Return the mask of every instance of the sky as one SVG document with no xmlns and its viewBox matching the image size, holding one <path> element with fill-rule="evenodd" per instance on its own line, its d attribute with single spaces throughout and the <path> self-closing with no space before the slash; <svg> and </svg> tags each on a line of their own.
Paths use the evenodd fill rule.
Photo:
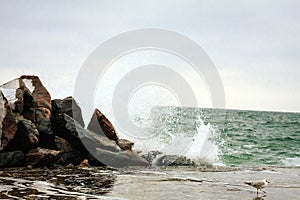
<svg viewBox="0 0 300 200">
<path fill-rule="evenodd" d="M 72 95 L 77 76 L 83 64 L 91 52 L 104 42 L 114 36 L 124 32 L 140 28 L 151 27 L 172 30 L 185 35 L 200 45 L 210 57 L 217 69 L 223 83 L 226 100 L 226 108 L 237 109 L 300 112 L 300 6 L 300 0 L 254 0 L 250 1 L 238 0 L 219 1 L 215 0 L 150 0 L 137 1 L 128 0 L 68 1 L 0 0 L 0 84 L 7 82 L 24 74 L 34 74 L 39 76 L 54 98 L 61 98 Z M 202 106 L 209 107 L 209 102 L 204 102 Z"/>
</svg>

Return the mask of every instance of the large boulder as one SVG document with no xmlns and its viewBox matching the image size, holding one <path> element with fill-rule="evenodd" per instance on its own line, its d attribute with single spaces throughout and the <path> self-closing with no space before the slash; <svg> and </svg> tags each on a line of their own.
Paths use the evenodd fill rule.
<svg viewBox="0 0 300 200">
<path fill-rule="evenodd" d="M 65 114 L 71 117 L 77 121 L 83 128 L 84 126 L 84 121 L 83 121 L 81 108 L 79 107 L 77 103 L 73 97 L 68 97 L 64 99 L 58 99 L 52 100 L 52 112 L 53 118 L 54 118 L 61 114 Z"/>
<path fill-rule="evenodd" d="M 6 151 L 13 151 L 20 150 L 25 153 L 29 151 L 29 150 L 37 147 L 39 142 L 38 137 L 39 137 L 39 133 L 35 125 L 30 121 L 25 119 L 20 121 L 17 124 L 17 131 L 14 137 L 9 143 L 6 149 Z"/>
<path fill-rule="evenodd" d="M 15 151 L 11 152 L 8 152 L 0 153 L 0 167 L 16 167 L 23 166 L 24 164 L 24 156 L 23 152 L 19 151 Z"/>
<path fill-rule="evenodd" d="M 38 76 L 24 75 L 19 78 L 23 80 L 23 81 L 32 94 L 33 96 L 34 101 L 36 102 L 37 108 L 45 108 L 51 111 L 52 110 L 51 99 L 51 95 L 43 85 Z"/>
<path fill-rule="evenodd" d="M 83 156 L 89 158 L 92 165 L 106 165 L 115 167 L 134 166 L 147 166 L 148 162 L 132 151 L 123 151 L 116 143 L 116 142 L 105 137 L 85 129 L 75 120 L 69 116 L 65 114 L 60 114 L 53 122 L 53 128 L 55 135 L 56 135 L 68 141 L 75 148 L 80 151 Z"/>
<path fill-rule="evenodd" d="M 17 126 L 16 119 L 10 108 L 9 104 L 7 100 L 4 96 L 0 89 L 0 152 L 5 150 L 5 149 L 10 141 L 14 138 L 15 135 L 17 130 Z"/>
<path fill-rule="evenodd" d="M 96 134 L 88 130 L 83 128 L 78 122 L 69 116 L 65 114 L 60 115 L 54 119 L 53 124 L 53 130 L 55 134 L 56 135 L 66 140 L 72 144 L 72 145 L 83 153 L 87 153 L 86 149 L 87 147 L 89 151 L 94 149 L 98 147 L 98 148 L 102 148 L 111 151 L 120 151 L 119 147 L 115 142 L 110 140 L 105 137 Z"/>
<path fill-rule="evenodd" d="M 107 119 L 103 113 L 102 113 L 97 109 L 95 109 L 90 122 L 87 128 L 89 130 L 98 134 L 102 136 L 105 136 L 111 140 L 118 141 L 118 136 L 114 127 L 111 122 Z"/>
<path fill-rule="evenodd" d="M 16 115 L 19 115 L 31 121 L 36 125 L 37 129 L 40 133 L 40 146 L 48 148 L 54 148 L 51 145 L 53 142 L 54 137 L 51 128 L 51 108 L 52 110 L 51 101 L 51 97 L 48 91 L 43 85 L 40 80 L 37 76 L 22 76 L 19 78 L 11 81 L 5 84 L 0 86 L 0 90 L 4 91 L 4 95 L 7 99 L 12 110 Z"/>
<path fill-rule="evenodd" d="M 21 76 L 21 77 L 13 80 L 0 86 L 0 90 L 2 91 L 4 95 L 7 99 L 11 107 L 14 112 L 22 114 L 22 115 L 28 115 L 28 117 L 31 117 L 31 108 L 47 108 L 50 112 L 52 108 L 51 105 L 51 98 L 50 94 L 37 76 Z M 28 118 L 25 116 L 25 118 L 30 119 Z"/>
<path fill-rule="evenodd" d="M 102 149 L 96 148 L 96 150 L 90 155 L 89 159 L 91 164 L 93 165 L 97 165 L 101 166 L 104 165 L 119 168 L 131 166 L 149 166 L 149 163 L 143 158 L 139 156 L 139 155 L 132 151 L 113 152 Z"/>
</svg>

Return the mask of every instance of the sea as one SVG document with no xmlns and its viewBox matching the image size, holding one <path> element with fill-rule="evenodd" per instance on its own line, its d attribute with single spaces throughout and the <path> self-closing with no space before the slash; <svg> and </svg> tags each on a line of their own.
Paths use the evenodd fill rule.
<svg viewBox="0 0 300 200">
<path fill-rule="evenodd" d="M 206 161 L 214 165 L 235 166 L 300 166 L 300 113 L 239 110 L 233 110 L 198 108 L 165 107 L 157 107 L 151 111 L 151 116 L 147 118 L 146 115 L 137 115 L 133 118 L 138 126 L 150 121 L 151 125 L 146 126 L 145 130 L 150 137 L 143 140 L 137 138 L 131 137 L 127 138 L 136 141 L 136 148 L 142 151 L 161 150 L 166 154 L 173 154 L 186 156 L 199 162 Z"/>
<path fill-rule="evenodd" d="M 208 199 L 279 200 L 283 199 L 300 200 L 300 113 L 284 112 L 276 112 L 218 109 L 173 107 L 169 106 L 160 106 L 152 109 L 150 116 L 142 113 L 130 116 L 136 126 L 143 127 L 143 133 L 134 135 L 119 131 L 120 137 L 131 140 L 135 142 L 135 150 L 142 154 L 154 151 L 160 151 L 158 157 L 153 160 L 152 166 L 140 168 L 127 168 L 117 169 L 108 167 L 100 168 L 59 167 L 52 169 L 45 168 L 39 169 L 16 168 L 10 169 L 1 169 L 0 174 L 0 199 L 105 199 L 140 200 L 169 199 L 173 200 L 190 199 Z M 183 156 L 194 161 L 198 165 L 186 166 L 158 166 L 157 162 L 163 155 L 172 155 Z M 266 179 L 271 183 L 265 188 L 266 194 L 262 192 L 256 193 L 256 189 L 243 183 L 247 181 L 256 180 Z"/>
</svg>

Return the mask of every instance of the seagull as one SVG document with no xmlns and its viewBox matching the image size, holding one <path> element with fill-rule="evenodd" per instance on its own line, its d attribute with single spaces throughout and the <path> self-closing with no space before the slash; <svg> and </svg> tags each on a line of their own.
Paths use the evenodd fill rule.
<svg viewBox="0 0 300 200">
<path fill-rule="evenodd" d="M 271 183 L 265 179 L 262 180 L 258 181 L 248 181 L 244 182 L 245 184 L 255 187 L 257 190 L 257 196 L 258 194 L 258 190 L 262 191 L 262 192 L 266 193 L 267 192 L 262 189 L 269 183 Z"/>
</svg>

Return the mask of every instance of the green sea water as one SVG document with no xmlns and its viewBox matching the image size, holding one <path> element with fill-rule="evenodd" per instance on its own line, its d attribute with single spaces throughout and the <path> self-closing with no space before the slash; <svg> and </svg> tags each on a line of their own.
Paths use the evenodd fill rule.
<svg viewBox="0 0 300 200">
<path fill-rule="evenodd" d="M 259 111 L 247 111 L 229 110 L 223 111 L 219 110 L 203 109 L 202 115 L 206 121 L 210 123 L 220 132 L 220 136 L 224 143 L 220 145 L 221 152 L 220 157 L 221 161 L 228 165 L 275 165 L 298 166 L 300 165 L 300 113 L 267 112 Z M 220 117 L 220 113 L 224 113 L 225 117 Z"/>
<path fill-rule="evenodd" d="M 168 144 L 179 147 L 183 142 L 172 144 L 175 138 L 181 135 L 187 138 L 193 138 L 193 140 L 206 140 L 212 142 L 216 145 L 218 157 L 217 163 L 221 163 L 227 166 L 256 166 L 260 165 L 273 166 L 300 166 L 300 113 L 269 112 L 214 109 L 186 108 L 175 107 L 158 107 L 152 111 L 152 125 L 149 129 L 149 134 L 154 135 L 155 141 L 159 141 L 164 144 Z M 204 150 L 210 151 L 211 145 L 205 145 L 200 147 L 201 142 L 195 142 L 195 145 L 185 145 L 189 148 L 195 148 L 191 152 L 197 155 L 197 147 L 199 152 Z M 135 121 L 140 124 L 146 120 L 142 115 L 135 117 Z M 211 155 L 202 155 L 203 156 L 213 156 Z M 209 134 L 209 139 L 206 138 Z"/>
</svg>

